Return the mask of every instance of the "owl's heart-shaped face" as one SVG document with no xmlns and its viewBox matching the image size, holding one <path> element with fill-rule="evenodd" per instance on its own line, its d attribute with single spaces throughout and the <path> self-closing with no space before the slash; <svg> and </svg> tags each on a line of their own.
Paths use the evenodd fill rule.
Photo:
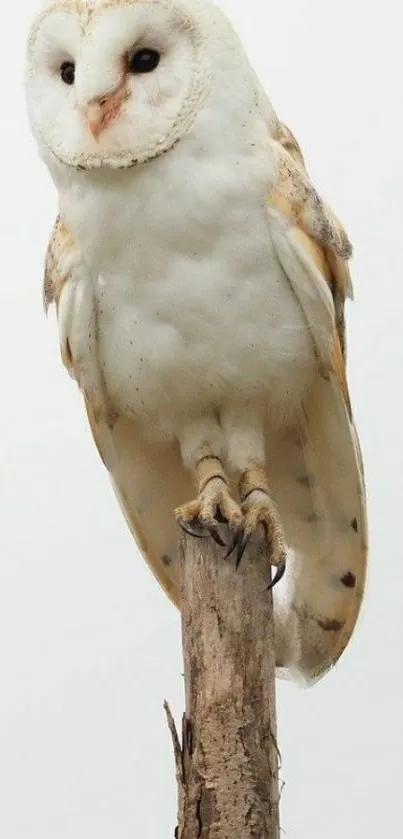
<svg viewBox="0 0 403 839">
<path fill-rule="evenodd" d="M 203 61 L 205 36 L 195 17 L 188 14 L 186 1 L 170 2 L 163 0 L 103 0 L 94 4 L 78 0 L 59 1 L 45 11 L 35 23 L 30 35 L 28 51 L 27 95 L 31 123 L 37 140 L 46 156 L 49 152 L 61 163 L 77 169 L 89 169 L 99 167 L 124 168 L 153 159 L 168 151 L 191 127 L 208 91 L 208 75 Z"/>
</svg>

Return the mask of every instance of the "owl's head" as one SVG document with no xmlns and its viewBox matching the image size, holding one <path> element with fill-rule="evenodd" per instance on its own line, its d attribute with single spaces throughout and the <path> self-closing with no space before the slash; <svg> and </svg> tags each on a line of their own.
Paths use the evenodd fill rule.
<svg viewBox="0 0 403 839">
<path fill-rule="evenodd" d="M 29 114 L 34 133 L 45 158 L 52 157 L 67 166 L 85 170 L 99 167 L 126 168 L 152 159 L 168 151 L 190 130 L 209 90 L 210 80 L 205 54 L 208 37 L 201 3 L 194 0 L 57 0 L 42 12 L 33 25 L 29 39 L 26 89 Z"/>
</svg>

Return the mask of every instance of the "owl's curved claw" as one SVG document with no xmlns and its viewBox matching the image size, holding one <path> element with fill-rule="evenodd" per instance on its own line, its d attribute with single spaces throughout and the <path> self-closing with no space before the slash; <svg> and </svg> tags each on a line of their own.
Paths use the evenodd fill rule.
<svg viewBox="0 0 403 839">
<path fill-rule="evenodd" d="M 266 498 L 256 500 L 251 498 L 243 506 L 244 518 L 243 525 L 238 528 L 231 545 L 225 556 L 226 559 L 236 550 L 235 567 L 237 571 L 243 558 L 249 542 L 259 525 L 263 527 L 265 539 L 268 549 L 271 565 L 276 568 L 274 576 L 270 582 L 267 590 L 272 589 L 284 576 L 286 569 L 286 548 L 282 526 L 278 513 L 271 499 L 268 495 Z"/>
<path fill-rule="evenodd" d="M 245 533 L 244 527 L 240 527 L 237 531 L 231 544 L 230 547 L 225 555 L 225 559 L 229 558 L 232 553 L 236 550 L 235 567 L 237 571 L 245 552 L 249 540 L 251 536 L 251 533 Z"/>
<path fill-rule="evenodd" d="M 224 559 L 228 559 L 235 550 L 238 544 L 240 538 L 243 534 L 243 530 L 240 526 L 236 531 L 230 544 L 227 551 L 224 556 Z"/>
<path fill-rule="evenodd" d="M 226 549 L 227 545 L 220 532 L 220 525 L 225 524 L 232 531 L 237 529 L 242 521 L 242 511 L 232 498 L 228 487 L 220 478 L 210 480 L 197 499 L 183 505 L 175 510 L 175 517 L 184 532 L 197 538 L 206 538 L 210 536 L 219 547 Z"/>
<path fill-rule="evenodd" d="M 226 547 L 226 544 L 222 539 L 218 532 L 218 524 L 213 523 L 209 523 L 206 527 L 208 531 L 208 532 L 216 544 L 221 547 Z"/>
<path fill-rule="evenodd" d="M 242 560 L 247 547 L 249 541 L 252 535 L 252 532 L 245 532 L 245 530 L 242 526 L 237 532 L 229 549 L 225 556 L 227 559 L 236 549 L 235 567 L 237 571 Z"/>
<path fill-rule="evenodd" d="M 242 531 L 238 540 L 236 556 L 235 565 L 237 571 L 242 560 L 248 544 L 251 535 Z"/>
<path fill-rule="evenodd" d="M 206 526 L 207 533 L 203 533 L 197 528 L 200 527 L 199 522 L 191 523 L 178 519 L 178 524 L 184 532 L 192 537 L 202 539 L 207 538 L 209 534 L 216 544 L 221 547 L 226 547 L 226 543 L 222 539 L 218 531 L 218 524 L 210 523 Z"/>
<path fill-rule="evenodd" d="M 286 569 L 286 558 L 284 557 L 277 566 L 273 566 L 277 569 L 276 570 L 274 577 L 269 584 L 266 591 L 273 589 L 276 584 L 281 580 L 285 573 Z"/>
<path fill-rule="evenodd" d="M 201 539 L 206 538 L 206 535 L 199 532 L 195 529 L 189 524 L 179 519 L 178 518 L 178 523 L 181 528 L 184 532 L 192 537 Z"/>
</svg>

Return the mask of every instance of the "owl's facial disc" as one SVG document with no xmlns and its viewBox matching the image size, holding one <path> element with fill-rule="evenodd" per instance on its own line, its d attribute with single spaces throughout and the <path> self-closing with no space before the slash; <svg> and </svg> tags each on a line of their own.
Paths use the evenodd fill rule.
<svg viewBox="0 0 403 839">
<path fill-rule="evenodd" d="M 101 167 L 126 168 L 161 155 L 175 145 L 191 128 L 208 90 L 209 82 L 204 63 L 204 36 L 197 21 L 189 17 L 187 0 L 174 0 L 172 4 L 159 0 L 101 0 L 94 7 L 60 0 L 39 18 L 32 30 L 29 43 L 27 91 L 31 122 L 39 144 L 48 160 L 49 153 L 61 163 L 81 170 Z"/>
</svg>

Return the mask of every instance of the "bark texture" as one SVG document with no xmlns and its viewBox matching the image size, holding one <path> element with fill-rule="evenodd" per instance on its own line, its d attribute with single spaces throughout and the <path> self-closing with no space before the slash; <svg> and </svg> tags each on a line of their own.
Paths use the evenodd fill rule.
<svg viewBox="0 0 403 839">
<path fill-rule="evenodd" d="M 180 744 L 168 706 L 167 713 L 174 744 L 179 792 L 177 839 L 279 839 L 279 802 L 278 757 L 275 703 L 275 675 L 271 592 L 267 592 L 268 578 L 268 558 L 256 546 L 247 553 L 239 570 L 235 572 L 234 559 L 223 559 L 225 552 L 208 540 L 185 537 L 181 544 L 182 584 L 182 622 L 186 704 Z"/>
</svg>

